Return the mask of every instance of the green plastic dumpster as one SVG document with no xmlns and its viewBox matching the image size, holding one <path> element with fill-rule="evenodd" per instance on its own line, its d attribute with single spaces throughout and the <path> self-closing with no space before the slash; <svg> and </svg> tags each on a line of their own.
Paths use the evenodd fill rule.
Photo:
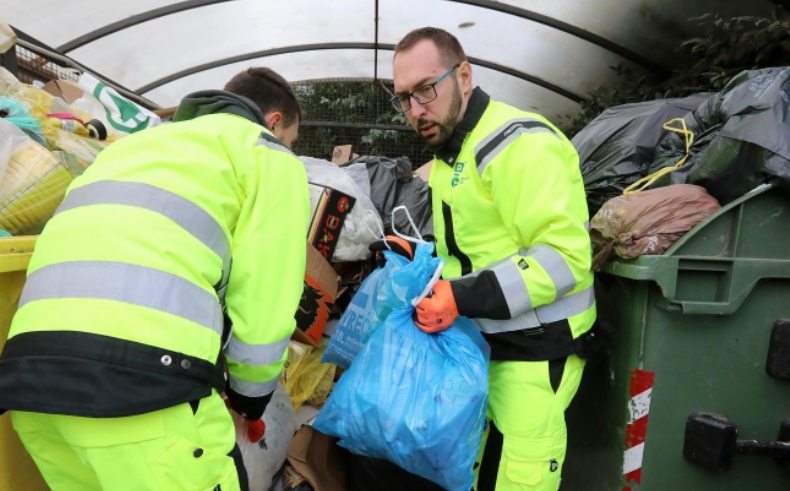
<svg viewBox="0 0 790 491">
<path fill-rule="evenodd" d="M 576 399 L 568 410 L 569 447 L 561 491 L 703 491 L 790 490 L 788 460 L 774 457 L 781 449 L 780 439 L 789 440 L 790 397 L 788 325 L 777 321 L 790 318 L 790 195 L 767 184 L 730 204 L 690 231 L 663 255 L 610 261 L 597 276 L 597 300 L 602 326 L 612 336 L 610 356 L 605 360 L 588 364 Z M 696 413 L 712 413 L 727 426 L 693 430 L 689 421 Z"/>
</svg>

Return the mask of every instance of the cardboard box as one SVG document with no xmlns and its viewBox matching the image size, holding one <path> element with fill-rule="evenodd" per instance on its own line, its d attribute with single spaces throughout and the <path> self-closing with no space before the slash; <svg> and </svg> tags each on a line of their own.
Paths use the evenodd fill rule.
<svg viewBox="0 0 790 491">
<path fill-rule="evenodd" d="M 314 346 L 319 344 L 327 322 L 332 304 L 336 301 L 338 290 L 338 279 L 337 274 L 328 261 L 312 245 L 308 244 L 307 251 L 307 259 L 303 295 L 298 309 L 295 315 L 297 327 L 292 337 L 296 341 Z"/>
<path fill-rule="evenodd" d="M 336 444 L 337 439 L 321 433 L 309 426 L 303 426 L 295 435 L 287 457 L 289 464 L 302 476 L 306 479 L 315 491 L 345 491 L 344 473 L 345 465 L 345 451 Z"/>
<path fill-rule="evenodd" d="M 433 159 L 431 161 L 420 167 L 414 172 L 415 176 L 419 177 L 425 181 L 428 182 L 431 171 L 433 164 Z"/>
<path fill-rule="evenodd" d="M 71 104 L 84 95 L 84 91 L 71 84 L 61 80 L 52 80 L 43 86 L 42 89 L 52 95 L 63 99 L 67 104 Z"/>
<path fill-rule="evenodd" d="M 320 191 L 308 232 L 308 242 L 317 249 L 326 260 L 332 261 L 335 250 L 339 241 L 341 231 L 345 221 L 356 203 L 356 199 L 337 190 L 329 188 L 321 189 L 311 184 L 311 202 L 313 201 L 314 191 Z"/>
<path fill-rule="evenodd" d="M 331 161 L 333 163 L 338 165 L 343 164 L 351 160 L 353 151 L 352 150 L 352 145 L 343 145 L 341 146 L 337 146 L 334 148 Z"/>
</svg>

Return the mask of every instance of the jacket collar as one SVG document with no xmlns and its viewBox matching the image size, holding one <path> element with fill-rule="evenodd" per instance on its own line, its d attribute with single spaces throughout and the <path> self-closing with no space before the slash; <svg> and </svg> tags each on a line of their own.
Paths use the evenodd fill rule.
<svg viewBox="0 0 790 491">
<path fill-rule="evenodd" d="M 266 123 L 263 114 L 256 104 L 248 98 L 228 92 L 216 90 L 206 90 L 187 95 L 182 101 L 173 117 L 173 122 L 189 120 L 206 115 L 221 113 L 236 114 L 264 127 Z"/>
<path fill-rule="evenodd" d="M 460 123 L 456 126 L 451 136 L 441 148 L 435 150 L 435 155 L 444 162 L 452 166 L 457 158 L 462 148 L 467 135 L 476 127 L 483 115 L 490 101 L 490 96 L 477 86 L 473 91 L 468 103 L 464 116 Z"/>
</svg>

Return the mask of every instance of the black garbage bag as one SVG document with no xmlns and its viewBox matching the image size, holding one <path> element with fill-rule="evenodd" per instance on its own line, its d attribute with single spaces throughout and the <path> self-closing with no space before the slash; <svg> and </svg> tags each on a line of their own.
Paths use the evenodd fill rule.
<svg viewBox="0 0 790 491">
<path fill-rule="evenodd" d="M 790 67 L 777 67 L 743 72 L 733 78 L 721 92 L 712 96 L 701 106 L 683 118 L 687 127 L 695 136 L 688 158 L 678 169 L 656 181 L 653 187 L 672 184 L 686 183 L 701 185 L 723 205 L 735 200 L 765 182 L 770 181 L 790 190 Z M 683 135 L 671 133 L 664 137 L 656 151 L 656 159 L 650 166 L 651 173 L 676 164 L 687 154 Z"/>
<path fill-rule="evenodd" d="M 413 491 L 444 491 L 443 488 L 419 476 L 410 473 L 384 459 L 377 459 L 353 454 L 349 454 L 346 459 L 346 491 L 400 491 L 404 490 Z"/>
<path fill-rule="evenodd" d="M 349 169 L 362 163 L 366 166 L 370 183 L 370 197 L 382 219 L 385 234 L 389 235 L 393 234 L 392 221 L 392 210 L 400 206 L 405 206 L 408 210 L 421 235 L 427 240 L 434 235 L 430 188 L 422 179 L 414 177 L 409 159 L 405 157 L 394 159 L 383 157 L 364 156 L 354 159 L 342 167 Z M 415 235 L 405 213 L 397 213 L 395 217 L 395 226 L 401 234 L 413 236 Z"/>
<path fill-rule="evenodd" d="M 685 115 L 703 103 L 710 94 L 701 94 L 679 99 L 665 99 L 617 106 L 606 110 L 573 138 L 572 143 L 579 154 L 590 216 L 594 216 L 605 202 L 622 194 L 624 189 L 638 180 L 646 176 L 650 165 L 654 160 L 656 147 L 667 132 L 661 127 L 668 121 Z"/>
</svg>

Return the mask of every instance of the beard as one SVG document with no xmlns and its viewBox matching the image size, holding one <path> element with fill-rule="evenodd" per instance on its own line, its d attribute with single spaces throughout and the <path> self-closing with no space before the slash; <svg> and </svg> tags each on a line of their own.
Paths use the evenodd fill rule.
<svg viewBox="0 0 790 491">
<path fill-rule="evenodd" d="M 458 121 L 459 113 L 460 115 L 463 99 L 462 94 L 457 80 L 453 78 L 453 85 L 454 85 L 451 103 L 447 116 L 441 121 L 431 121 L 423 119 L 418 119 L 414 127 L 419 136 L 425 140 L 431 147 L 438 148 L 445 144 L 451 136 Z M 435 124 L 436 130 L 433 134 L 424 137 L 420 131 L 429 127 Z"/>
</svg>

